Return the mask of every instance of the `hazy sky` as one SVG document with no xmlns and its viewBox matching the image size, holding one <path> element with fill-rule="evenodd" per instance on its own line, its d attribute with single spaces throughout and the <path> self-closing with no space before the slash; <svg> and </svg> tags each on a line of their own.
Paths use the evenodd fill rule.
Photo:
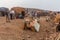
<svg viewBox="0 0 60 40">
<path fill-rule="evenodd" d="M 50 10 L 60 11 L 60 0 L 1 0 L 0 3 L 0 7 L 6 7 L 10 8 L 14 6 L 18 6 L 31 8 L 37 8 L 41 9 Z"/>
</svg>

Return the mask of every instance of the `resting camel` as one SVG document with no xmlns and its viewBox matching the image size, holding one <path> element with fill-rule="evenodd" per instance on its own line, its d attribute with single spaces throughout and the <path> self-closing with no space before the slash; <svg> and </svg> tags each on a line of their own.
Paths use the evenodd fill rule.
<svg viewBox="0 0 60 40">
<path fill-rule="evenodd" d="M 57 26 L 56 25 L 56 30 L 57 32 L 60 31 L 60 14 L 57 14 L 54 20 L 54 21 Z"/>
<path fill-rule="evenodd" d="M 26 19 L 25 22 L 24 29 L 31 29 L 33 31 L 39 32 L 40 25 L 37 21 L 36 19 Z"/>
</svg>

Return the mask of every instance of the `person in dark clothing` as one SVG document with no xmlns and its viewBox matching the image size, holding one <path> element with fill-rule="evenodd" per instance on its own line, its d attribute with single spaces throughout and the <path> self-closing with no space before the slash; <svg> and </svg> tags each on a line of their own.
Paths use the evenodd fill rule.
<svg viewBox="0 0 60 40">
<path fill-rule="evenodd" d="M 5 14 L 2 10 L 2 16 L 5 16 Z"/>
<path fill-rule="evenodd" d="M 40 13 L 37 13 L 37 17 L 40 18 Z"/>
<path fill-rule="evenodd" d="M 60 21 L 56 28 L 56 31 L 59 32 L 60 30 Z"/>
<path fill-rule="evenodd" d="M 9 13 L 7 11 L 5 15 L 6 15 L 6 22 L 10 22 Z"/>
<path fill-rule="evenodd" d="M 11 19 L 10 17 L 11 21 L 13 19 L 13 15 L 11 13 L 10 15 Z"/>
<path fill-rule="evenodd" d="M 21 14 L 23 19 L 24 19 L 25 15 L 25 12 L 23 10 Z"/>
</svg>

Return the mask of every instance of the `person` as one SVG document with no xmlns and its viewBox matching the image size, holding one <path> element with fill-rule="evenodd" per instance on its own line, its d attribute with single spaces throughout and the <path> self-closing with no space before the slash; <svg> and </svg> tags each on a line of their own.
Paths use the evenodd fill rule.
<svg viewBox="0 0 60 40">
<path fill-rule="evenodd" d="M 37 17 L 37 13 L 35 13 L 35 17 Z"/>
<path fill-rule="evenodd" d="M 37 13 L 37 18 L 40 18 L 40 13 Z"/>
<path fill-rule="evenodd" d="M 49 18 L 47 16 L 46 19 L 47 23 L 49 20 Z"/>
<path fill-rule="evenodd" d="M 60 30 L 60 21 L 56 28 L 56 31 L 59 32 Z"/>
<path fill-rule="evenodd" d="M 25 12 L 23 10 L 21 13 L 23 20 L 25 16 Z"/>
<path fill-rule="evenodd" d="M 15 14 L 14 10 L 11 10 L 10 13 L 10 18 L 11 20 L 14 19 Z"/>
<path fill-rule="evenodd" d="M 10 19 L 9 12 L 6 12 L 6 22 L 10 22 Z"/>
</svg>

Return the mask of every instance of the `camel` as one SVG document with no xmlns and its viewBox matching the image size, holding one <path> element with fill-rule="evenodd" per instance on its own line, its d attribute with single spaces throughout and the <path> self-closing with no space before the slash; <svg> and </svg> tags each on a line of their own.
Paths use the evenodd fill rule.
<svg viewBox="0 0 60 40">
<path fill-rule="evenodd" d="M 37 21 L 37 19 L 29 19 L 25 20 L 25 22 L 24 29 L 27 29 L 28 28 L 32 30 L 33 31 L 39 32 L 40 26 L 40 25 Z"/>
</svg>

